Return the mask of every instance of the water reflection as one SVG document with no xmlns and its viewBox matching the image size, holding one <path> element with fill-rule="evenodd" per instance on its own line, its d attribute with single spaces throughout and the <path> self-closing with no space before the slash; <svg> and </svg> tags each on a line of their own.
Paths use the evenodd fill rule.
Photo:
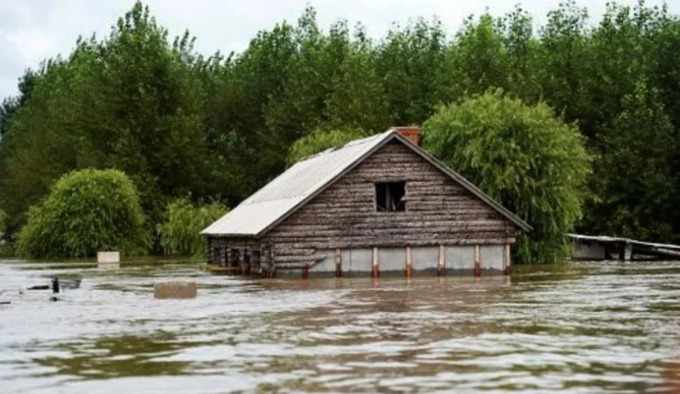
<svg viewBox="0 0 680 394">
<path fill-rule="evenodd" d="M 169 333 L 161 332 L 145 336 L 126 335 L 97 338 L 89 342 L 76 341 L 59 344 L 51 348 L 69 356 L 65 357 L 50 355 L 43 357 L 37 357 L 32 360 L 42 366 L 53 367 L 57 374 L 95 378 L 108 378 L 132 376 L 177 375 L 187 371 L 188 362 L 148 362 L 155 357 L 170 354 L 187 346 L 174 341 L 176 335 Z"/>
<path fill-rule="evenodd" d="M 139 384 L 161 391 L 289 390 L 318 391 L 531 390 L 641 391 L 679 387 L 677 371 L 680 281 L 680 269 L 671 263 L 620 264 L 581 264 L 517 268 L 514 277 L 416 277 L 409 281 L 404 278 L 354 278 L 255 280 L 201 273 L 193 263 L 174 260 L 124 262 L 117 270 L 100 270 L 95 264 L 0 262 L 1 299 L 12 300 L 12 305 L 0 307 L 0 380 L 8 391 L 57 390 L 99 391 L 104 388 L 115 391 L 139 388 Z M 154 300 L 153 281 L 174 276 L 191 277 L 199 283 L 199 298 L 192 300 Z M 45 293 L 19 292 L 23 287 L 54 275 L 84 276 L 81 289 L 64 292 L 62 303 L 48 303 Z"/>
</svg>

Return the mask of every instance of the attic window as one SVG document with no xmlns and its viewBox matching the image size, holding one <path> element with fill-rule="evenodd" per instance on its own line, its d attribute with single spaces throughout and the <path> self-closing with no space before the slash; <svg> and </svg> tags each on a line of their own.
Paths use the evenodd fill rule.
<svg viewBox="0 0 680 394">
<path fill-rule="evenodd" d="M 379 212 L 386 212 L 405 211 L 405 182 L 380 182 L 375 184 L 376 190 L 376 210 Z"/>
</svg>

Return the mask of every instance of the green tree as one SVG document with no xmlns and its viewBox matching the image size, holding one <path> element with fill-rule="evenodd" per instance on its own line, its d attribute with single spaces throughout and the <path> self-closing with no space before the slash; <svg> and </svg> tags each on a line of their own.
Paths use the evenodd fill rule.
<svg viewBox="0 0 680 394">
<path fill-rule="evenodd" d="M 161 246 L 165 255 L 198 256 L 204 255 L 206 248 L 206 239 L 199 233 L 207 226 L 224 215 L 227 211 L 226 207 L 218 202 L 202 205 L 194 206 L 187 198 L 180 198 L 168 203 L 166 210 L 166 221 L 156 227 L 159 234 Z"/>
<path fill-rule="evenodd" d="M 326 127 L 335 128 L 357 128 L 374 132 L 384 131 L 389 127 L 390 117 L 386 94 L 376 71 L 376 64 L 375 53 L 371 42 L 366 37 L 360 25 L 357 29 L 355 41 L 349 44 L 348 53 L 346 53 L 336 73 L 331 80 L 331 91 L 326 101 L 327 123 Z"/>
<path fill-rule="evenodd" d="M 2 240 L 7 228 L 7 221 L 8 217 L 5 211 L 1 209 L 0 210 L 0 240 Z"/>
<path fill-rule="evenodd" d="M 442 79 L 447 77 L 446 62 L 446 35 L 440 21 L 436 19 L 430 23 L 421 19 L 403 28 L 397 26 L 388 32 L 387 36 L 377 49 L 376 70 L 382 81 L 387 99 L 392 125 L 399 125 L 420 124 L 431 115 L 436 105 L 442 101 Z"/>
<path fill-rule="evenodd" d="M 677 199 L 672 186 L 677 181 L 677 173 L 672 171 L 673 158 L 680 148 L 673 136 L 673 129 L 669 116 L 665 113 L 658 97 L 658 92 L 649 89 L 644 82 L 639 82 L 634 93 L 624 96 L 622 103 L 622 112 L 603 127 L 607 130 L 603 138 L 603 151 L 608 153 L 600 155 L 594 166 L 593 189 L 598 190 L 601 199 L 593 201 L 590 210 L 597 214 L 585 220 L 584 226 L 598 233 L 645 239 L 658 239 L 680 241 L 667 217 L 674 212 Z"/>
<path fill-rule="evenodd" d="M 353 128 L 348 128 L 344 129 L 316 130 L 308 135 L 300 139 L 293 144 L 290 149 L 287 158 L 288 166 L 304 158 L 331 148 L 337 148 L 342 146 L 348 142 L 360 138 L 365 137 L 368 135 L 364 130 Z"/>
<path fill-rule="evenodd" d="M 454 44 L 453 71 L 457 81 L 454 87 L 454 97 L 461 97 L 467 94 L 480 94 L 492 87 L 507 89 L 510 87 L 508 82 L 510 62 L 508 51 L 504 45 L 504 36 L 499 23 L 489 13 L 480 17 L 477 24 L 472 17 L 466 20 L 462 30 L 457 34 Z"/>
<path fill-rule="evenodd" d="M 589 158 L 578 130 L 574 125 L 565 124 L 544 102 L 530 107 L 519 100 L 503 95 L 501 91 L 494 91 L 443 107 L 423 125 L 423 143 L 426 149 L 470 180 L 495 199 L 529 223 L 535 229 L 526 237 L 521 237 L 515 250 L 517 260 L 527 263 L 549 263 L 563 260 L 567 253 L 566 234 L 581 216 L 589 168 Z"/>
<path fill-rule="evenodd" d="M 158 26 L 142 3 L 136 3 L 130 12 L 118 20 L 108 37 L 100 41 L 95 37 L 79 40 L 73 53 L 66 59 L 49 60 L 36 74 L 38 81 L 30 90 L 30 97 L 14 111 L 0 149 L 0 200 L 10 215 L 12 231 L 24 223 L 28 206 L 35 203 L 47 193 L 51 185 L 63 174 L 74 169 L 89 168 L 118 168 L 129 174 L 139 191 L 143 207 L 154 222 L 160 220 L 166 199 L 193 192 L 198 198 L 208 195 L 217 195 L 226 188 L 222 182 L 216 187 L 212 179 L 207 179 L 204 174 L 214 173 L 217 166 L 209 153 L 209 144 L 204 126 L 206 100 L 199 71 L 205 62 L 192 54 L 192 39 L 186 34 L 169 43 L 166 29 Z"/>
<path fill-rule="evenodd" d="M 28 215 L 28 222 L 19 233 L 17 243 L 18 253 L 28 257 L 86 257 L 95 255 L 98 250 L 117 250 L 127 255 L 145 253 L 148 246 L 148 237 L 144 225 L 145 219 L 139 203 L 139 197 L 133 182 L 123 173 L 116 170 L 101 170 L 88 169 L 67 173 L 52 187 L 48 196 L 36 206 L 32 206 Z"/>
</svg>

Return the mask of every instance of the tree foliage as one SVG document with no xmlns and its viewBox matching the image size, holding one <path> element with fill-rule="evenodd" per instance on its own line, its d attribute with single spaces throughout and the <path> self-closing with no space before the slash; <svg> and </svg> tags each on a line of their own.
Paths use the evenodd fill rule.
<svg viewBox="0 0 680 394">
<path fill-rule="evenodd" d="M 86 169 L 68 173 L 61 177 L 54 185 L 45 199 L 38 204 L 30 208 L 27 223 L 18 234 L 17 246 L 19 254 L 31 257 L 90 257 L 103 250 L 116 250 L 128 255 L 146 252 L 148 238 L 144 224 L 145 220 L 139 201 L 138 193 L 132 181 L 122 172 L 115 170 L 102 170 Z"/>
<path fill-rule="evenodd" d="M 199 256 L 204 255 L 206 248 L 206 242 L 200 232 L 211 223 L 226 214 L 227 210 L 225 206 L 217 202 L 195 206 L 187 198 L 180 198 L 168 203 L 166 210 L 166 221 L 156 227 L 160 237 L 160 243 L 164 253 L 168 255 L 193 256 Z"/>
<path fill-rule="evenodd" d="M 365 137 L 369 134 L 361 129 L 353 128 L 344 128 L 342 129 L 316 130 L 298 140 L 291 146 L 287 159 L 288 164 L 291 165 L 304 158 L 331 148 L 338 148 L 353 140 Z"/>
<path fill-rule="evenodd" d="M 393 126 L 423 124 L 438 107 L 498 88 L 532 106 L 544 101 L 568 123 L 577 125 L 590 152 L 596 157 L 583 219 L 575 225 L 579 232 L 630 236 L 659 242 L 680 242 L 680 211 L 666 208 L 680 191 L 680 88 L 680 19 L 662 6 L 609 4 L 601 20 L 594 20 L 572 1 L 566 1 L 548 13 L 545 24 L 536 28 L 532 16 L 519 6 L 504 16 L 486 13 L 466 19 L 459 31 L 445 31 L 442 21 L 418 19 L 403 25 L 395 24 L 383 38 L 368 37 L 363 26 L 351 27 L 341 20 L 324 29 L 317 24 L 315 10 L 308 7 L 297 21 L 283 22 L 257 33 L 243 52 L 202 56 L 193 49 L 194 40 L 188 33 L 173 39 L 140 2 L 115 23 L 108 36 L 81 38 L 70 55 L 48 59 L 19 79 L 19 96 L 6 98 L 0 106 L 0 204 L 9 216 L 7 234 L 14 235 L 27 220 L 28 207 L 42 200 L 62 174 L 85 168 L 117 168 L 129 174 L 139 191 L 142 207 L 152 224 L 162 223 L 167 202 L 189 194 L 194 201 L 218 201 L 231 207 L 283 171 L 294 142 L 323 130 L 363 129 L 369 135 Z"/>
<path fill-rule="evenodd" d="M 534 228 L 528 237 L 522 237 L 515 252 L 520 262 L 554 262 L 564 260 L 567 252 L 566 233 L 571 230 L 581 215 L 590 165 L 589 158 L 577 128 L 564 122 L 553 114 L 553 110 L 542 102 L 532 106 L 525 105 L 520 100 L 504 96 L 501 91 L 494 91 L 441 108 L 423 125 L 423 143 L 426 149 L 455 169 L 503 205 L 528 222 Z"/>
<path fill-rule="evenodd" d="M 0 209 L 0 243 L 6 231 L 7 227 L 7 222 L 8 216 L 4 210 Z"/>
</svg>

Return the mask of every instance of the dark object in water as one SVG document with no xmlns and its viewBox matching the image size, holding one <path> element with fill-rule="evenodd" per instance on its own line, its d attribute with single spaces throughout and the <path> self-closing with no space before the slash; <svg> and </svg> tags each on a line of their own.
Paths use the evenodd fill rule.
<svg viewBox="0 0 680 394">
<path fill-rule="evenodd" d="M 51 296 L 49 300 L 54 302 L 59 301 L 61 300 L 57 297 L 55 296 Z"/>
<path fill-rule="evenodd" d="M 9 301 L 0 301 L 0 305 L 8 305 L 12 303 Z"/>
<path fill-rule="evenodd" d="M 79 288 L 82 280 L 81 278 L 61 279 L 55 276 L 51 281 L 51 285 L 38 285 L 29 287 L 27 290 L 47 290 L 52 289 L 53 293 L 59 293 L 61 289 L 75 289 Z"/>
</svg>

